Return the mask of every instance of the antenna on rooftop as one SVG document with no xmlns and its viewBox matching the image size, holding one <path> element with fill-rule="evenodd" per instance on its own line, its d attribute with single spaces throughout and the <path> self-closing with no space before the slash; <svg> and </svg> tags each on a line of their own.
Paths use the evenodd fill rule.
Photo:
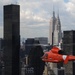
<svg viewBox="0 0 75 75">
<path fill-rule="evenodd" d="M 11 1 L 11 5 L 15 5 L 16 4 L 17 6 L 18 2 L 17 1 L 13 1 L 12 3 Z"/>
<path fill-rule="evenodd" d="M 54 3 L 53 4 L 53 12 L 55 10 Z"/>
<path fill-rule="evenodd" d="M 17 0 L 15 3 L 16 4 L 18 4 Z"/>
</svg>

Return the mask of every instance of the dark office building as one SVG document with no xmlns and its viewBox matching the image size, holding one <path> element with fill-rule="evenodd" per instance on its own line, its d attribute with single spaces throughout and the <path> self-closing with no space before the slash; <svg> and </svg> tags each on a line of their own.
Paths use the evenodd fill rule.
<svg viewBox="0 0 75 75">
<path fill-rule="evenodd" d="M 63 39 L 63 49 L 67 54 L 71 54 L 75 55 L 75 30 L 71 30 L 73 31 L 64 31 L 63 36 L 64 34 Z M 64 65 L 65 67 L 65 69 L 66 75 L 75 75 L 75 62 L 69 61 L 68 64 Z"/>
<path fill-rule="evenodd" d="M 42 45 L 40 46 L 44 49 L 42 50 L 46 50 L 49 45 L 48 44 L 48 38 L 46 37 L 36 37 L 34 38 L 28 38 L 25 42 L 25 50 L 27 51 L 25 51 L 28 56 L 28 54 L 29 52 L 34 45 Z"/>
<path fill-rule="evenodd" d="M 39 40 L 40 44 L 47 45 L 48 43 L 48 38 L 46 37 L 35 37 L 35 40 Z"/>
<path fill-rule="evenodd" d="M 19 75 L 19 56 L 20 42 L 20 7 L 21 6 L 12 4 L 10 5 L 5 5 L 4 8 L 4 39 L 5 43 L 4 48 L 4 56 L 5 70 L 5 75 Z"/>
<path fill-rule="evenodd" d="M 42 75 L 43 74 L 45 62 L 44 61 L 43 62 L 41 58 L 43 55 L 44 54 L 43 51 L 42 47 L 39 45 L 37 45 L 32 48 L 31 49 L 29 55 L 29 66 L 34 68 L 34 75 Z"/>
<path fill-rule="evenodd" d="M 0 51 L 3 50 L 4 44 L 4 39 L 0 38 Z"/>
<path fill-rule="evenodd" d="M 33 46 L 35 39 L 33 38 L 28 38 L 25 43 L 25 54 L 28 55 L 30 51 Z"/>
<path fill-rule="evenodd" d="M 3 53 L 4 49 L 3 51 L 4 47 L 4 41 L 1 37 L 0 40 L 0 60 L 3 60 Z"/>
<path fill-rule="evenodd" d="M 48 38 L 46 37 L 35 37 L 35 40 L 39 40 L 40 44 L 43 49 L 44 50 L 48 50 L 47 46 L 48 47 L 49 46 L 48 43 Z"/>
</svg>

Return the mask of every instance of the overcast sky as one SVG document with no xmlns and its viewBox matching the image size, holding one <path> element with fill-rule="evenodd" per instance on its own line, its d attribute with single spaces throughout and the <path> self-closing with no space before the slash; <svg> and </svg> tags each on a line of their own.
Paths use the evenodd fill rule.
<svg viewBox="0 0 75 75">
<path fill-rule="evenodd" d="M 1 0 L 0 3 L 0 37 L 3 37 L 3 7 L 4 5 L 13 4 L 19 4 L 20 6 L 20 34 L 22 38 L 38 37 L 48 37 L 49 35 L 49 25 L 50 25 L 49 23 L 52 16 L 53 11 L 53 7 L 54 5 L 54 9 L 56 14 L 55 14 L 57 18 L 58 9 L 59 11 L 60 19 L 61 23 L 62 31 L 67 30 L 75 30 L 75 0 Z"/>
</svg>

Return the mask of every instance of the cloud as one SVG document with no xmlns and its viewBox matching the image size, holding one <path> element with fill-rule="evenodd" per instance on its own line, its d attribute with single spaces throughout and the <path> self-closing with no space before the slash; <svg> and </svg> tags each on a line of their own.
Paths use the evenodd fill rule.
<svg viewBox="0 0 75 75">
<path fill-rule="evenodd" d="M 42 2 L 42 1 L 39 2 L 39 1 L 34 1 L 32 0 L 32 2 L 31 1 L 28 1 L 23 5 L 24 2 L 23 3 L 22 2 L 20 4 L 22 4 L 22 6 L 21 6 L 21 28 L 20 29 L 21 29 L 21 34 L 22 36 L 25 36 L 23 35 L 24 32 L 27 32 L 27 33 L 25 33 L 26 37 L 28 36 L 28 37 L 31 37 L 32 36 L 32 37 L 36 37 L 39 36 L 40 37 L 40 36 L 48 36 L 48 34 L 45 35 L 44 33 L 46 33 L 47 32 L 46 29 L 49 29 L 47 28 L 49 25 L 48 22 L 49 22 L 49 19 L 47 19 L 49 16 L 47 15 L 49 13 L 43 9 L 42 3 L 39 3 Z M 47 2 L 47 1 L 44 1 L 44 2 Z M 22 7 L 25 7 L 24 9 Z M 26 6 L 26 7 L 25 6 Z M 48 16 L 48 17 L 47 17 Z"/>
<path fill-rule="evenodd" d="M 75 0 L 68 0 L 66 3 L 65 0 L 64 1 L 62 0 L 54 0 L 54 4 L 59 5 L 57 7 L 59 8 L 59 12 L 61 23 L 62 28 L 63 32 L 65 30 L 75 30 L 75 9 L 74 11 L 75 5 L 74 6 Z"/>
<path fill-rule="evenodd" d="M 24 23 L 26 25 L 35 25 L 47 22 L 48 22 L 48 21 L 45 17 L 39 16 L 43 14 L 38 15 L 40 14 L 36 14 L 36 16 L 33 11 L 27 10 L 25 11 L 27 12 L 22 11 L 21 14 L 21 23 Z"/>
<path fill-rule="evenodd" d="M 68 12 L 73 16 L 75 16 L 75 9 L 74 11 L 75 5 L 75 1 L 73 0 L 71 1 L 66 4 L 67 12 Z"/>
<path fill-rule="evenodd" d="M 0 35 L 3 36 L 3 30 L 2 32 L 3 28 L 2 30 L 3 26 L 3 5 L 7 5 L 12 3 L 16 4 L 17 2 L 20 6 L 20 31 L 21 37 L 27 37 L 25 38 L 30 37 L 45 36 L 47 36 L 48 38 L 49 34 L 49 26 L 50 18 L 52 17 L 53 7 L 54 5 L 55 14 L 56 12 L 56 16 L 57 18 L 58 9 L 59 11 L 60 18 L 62 29 L 63 30 L 71 30 L 73 29 L 74 31 L 75 27 L 75 9 L 74 11 L 75 5 L 75 0 L 68 0 L 66 3 L 66 0 L 15 0 L 17 1 L 13 0 L 5 0 L 7 1 L 2 0 L 1 2 L 0 0 L 0 28 L 1 26 L 0 30 L 1 28 L 0 33 Z"/>
</svg>

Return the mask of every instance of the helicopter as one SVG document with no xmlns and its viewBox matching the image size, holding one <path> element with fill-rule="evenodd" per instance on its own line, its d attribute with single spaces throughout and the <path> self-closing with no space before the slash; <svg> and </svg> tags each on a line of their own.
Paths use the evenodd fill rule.
<svg viewBox="0 0 75 75">
<path fill-rule="evenodd" d="M 63 50 L 60 50 L 60 48 L 56 46 L 53 46 L 53 48 L 47 52 L 46 51 L 42 57 L 41 56 L 42 60 L 42 61 L 47 62 L 57 63 L 64 62 L 62 63 L 67 64 L 69 60 L 70 61 L 75 61 L 75 56 L 66 54 Z"/>
</svg>

